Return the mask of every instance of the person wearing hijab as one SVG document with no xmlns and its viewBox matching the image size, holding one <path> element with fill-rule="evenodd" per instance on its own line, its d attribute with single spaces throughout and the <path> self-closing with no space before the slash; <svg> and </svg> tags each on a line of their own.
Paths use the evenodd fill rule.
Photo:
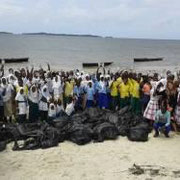
<svg viewBox="0 0 180 180">
<path fill-rule="evenodd" d="M 51 102 L 49 105 L 48 114 L 48 121 L 46 121 L 50 124 L 52 124 L 53 120 L 55 119 L 57 114 L 56 115 L 57 111 L 57 108 L 54 103 L 55 102 Z"/>
<path fill-rule="evenodd" d="M 36 86 L 34 85 L 32 86 L 31 86 L 29 91 L 28 94 L 29 111 L 29 122 L 36 122 L 38 120 L 39 116 L 39 109 L 38 105 L 39 101 L 39 94 Z"/>
<path fill-rule="evenodd" d="M 15 98 L 16 102 L 17 102 L 18 112 L 18 123 L 25 123 L 26 119 L 27 107 L 27 98 L 24 92 L 24 89 L 21 87 Z"/>
<path fill-rule="evenodd" d="M 50 93 L 49 95 L 48 89 L 46 85 L 44 85 L 41 90 L 41 97 L 39 102 L 39 106 L 40 116 L 41 121 L 47 121 L 48 115 L 48 104 L 50 97 Z"/>
<path fill-rule="evenodd" d="M 13 116 L 14 115 L 15 115 L 13 108 L 13 99 L 14 99 L 13 95 L 14 89 L 12 85 L 7 82 L 6 78 L 2 78 L 2 84 L 3 92 L 2 92 L 4 107 L 4 115 L 7 121 L 11 121 Z"/>
</svg>

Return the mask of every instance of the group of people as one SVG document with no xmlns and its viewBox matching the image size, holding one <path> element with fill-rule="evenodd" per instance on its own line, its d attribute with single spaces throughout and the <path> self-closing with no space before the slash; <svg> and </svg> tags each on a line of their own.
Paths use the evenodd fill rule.
<svg viewBox="0 0 180 180">
<path fill-rule="evenodd" d="M 0 71 L 0 121 L 5 122 L 15 122 L 20 123 L 42 121 L 46 121 L 50 123 L 59 116 L 70 116 L 74 113 L 83 111 L 87 108 L 96 107 L 103 109 L 109 109 L 113 111 L 116 111 L 130 105 L 132 113 L 139 115 L 143 115 L 144 119 L 148 120 L 155 130 L 154 138 L 158 136 L 160 130 L 164 130 L 165 137 L 169 137 L 169 131 L 172 129 L 177 132 L 180 124 L 180 96 L 179 89 L 180 79 L 178 73 L 176 76 L 169 71 L 167 72 L 165 78 L 156 73 L 149 75 L 145 75 L 131 71 L 121 71 L 114 73 L 108 71 L 107 73 L 104 67 L 100 66 L 95 74 L 86 74 L 85 72 L 77 70 L 64 72 L 65 71 L 51 71 L 49 64 L 47 71 L 42 68 L 37 70 L 25 68 L 17 70 L 9 69 L 7 73 L 4 72 L 4 67 L 2 64 Z"/>
</svg>

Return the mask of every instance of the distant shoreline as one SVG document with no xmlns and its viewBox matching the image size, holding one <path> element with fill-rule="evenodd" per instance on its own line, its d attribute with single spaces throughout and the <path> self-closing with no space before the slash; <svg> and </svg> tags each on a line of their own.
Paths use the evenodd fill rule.
<svg viewBox="0 0 180 180">
<path fill-rule="evenodd" d="M 104 38 L 102 36 L 87 34 L 65 34 L 51 33 L 42 32 L 32 33 L 24 33 L 16 34 L 9 32 L 0 32 L 0 34 L 4 34 L 19 35 L 36 35 L 51 36 L 64 36 L 79 37 L 89 37 L 100 38 Z M 109 38 L 111 37 L 106 37 Z"/>
<path fill-rule="evenodd" d="M 18 35 L 22 36 L 21 35 L 29 36 L 33 35 L 31 36 L 53 36 L 70 37 L 87 37 L 107 39 L 118 39 L 135 40 L 142 40 L 157 41 L 157 40 L 160 41 L 180 41 L 180 39 L 174 39 L 172 38 L 173 39 L 166 38 L 168 39 L 164 38 L 165 39 L 159 38 L 153 38 L 137 37 L 125 37 L 109 36 L 105 36 L 89 34 L 74 34 L 58 33 L 51 33 L 43 32 L 27 33 L 15 33 L 3 31 L 0 31 L 0 35 Z"/>
</svg>

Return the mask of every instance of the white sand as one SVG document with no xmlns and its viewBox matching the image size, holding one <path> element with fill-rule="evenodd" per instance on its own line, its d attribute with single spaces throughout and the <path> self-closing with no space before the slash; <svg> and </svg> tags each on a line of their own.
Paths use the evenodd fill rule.
<svg viewBox="0 0 180 180">
<path fill-rule="evenodd" d="M 79 146 L 69 142 L 65 142 L 56 147 L 44 150 L 41 149 L 32 151 L 19 151 L 13 152 L 11 149 L 13 144 L 10 144 L 6 150 L 0 153 L 0 180 L 33 179 L 48 179 L 82 180 L 92 179 L 95 180 L 101 180 L 108 179 L 106 180 L 139 179 L 168 179 L 166 180 L 175 179 L 180 179 L 180 173 L 176 178 L 172 171 L 180 170 L 180 135 L 176 135 L 172 132 L 169 140 L 162 135 L 158 138 L 153 138 L 151 133 L 149 136 L 149 141 L 144 143 L 132 142 L 128 141 L 126 137 L 119 137 L 119 139 L 115 141 L 106 141 L 102 143 L 93 143 L 83 146 Z M 142 175 L 133 175 L 128 170 L 135 163 L 141 165 L 146 165 L 161 166 L 167 168 L 163 171 L 164 175 L 151 176 L 148 172 Z"/>
</svg>

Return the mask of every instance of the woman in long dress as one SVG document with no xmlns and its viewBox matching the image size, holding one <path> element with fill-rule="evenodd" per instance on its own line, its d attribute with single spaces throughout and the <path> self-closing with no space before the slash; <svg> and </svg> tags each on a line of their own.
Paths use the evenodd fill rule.
<svg viewBox="0 0 180 180">
<path fill-rule="evenodd" d="M 39 101 L 39 94 L 36 86 L 34 84 L 32 87 L 31 85 L 28 95 L 29 111 L 29 122 L 34 122 L 38 121 L 39 115 L 39 109 L 38 105 Z"/>
</svg>

